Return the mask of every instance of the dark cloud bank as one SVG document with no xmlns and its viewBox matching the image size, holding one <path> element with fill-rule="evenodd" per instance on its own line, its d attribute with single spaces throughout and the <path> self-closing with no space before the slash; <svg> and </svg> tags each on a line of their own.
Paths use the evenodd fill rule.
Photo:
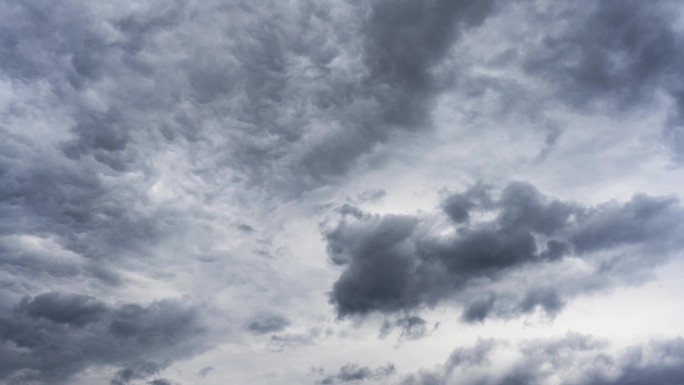
<svg viewBox="0 0 684 385">
<path fill-rule="evenodd" d="M 302 2 L 292 6 L 279 2 L 150 2 L 143 5 L 123 2 L 115 6 L 75 0 L 52 4 L 39 1 L 0 2 L 0 79 L 14 99 L 3 107 L 0 128 L 0 262 L 3 273 L 0 283 L 9 290 L 0 299 L 3 355 L 1 374 L 5 381 L 59 383 L 91 366 L 129 366 L 117 374 L 116 384 L 146 378 L 159 371 L 169 360 L 190 354 L 197 338 L 195 312 L 167 300 L 148 305 L 108 305 L 97 298 L 42 292 L 78 281 L 113 290 L 127 284 L 120 272 L 127 267 L 155 270 L 154 254 L 159 245 L 182 234 L 202 214 L 201 209 L 154 204 L 149 197 L 150 185 L 161 176 L 154 157 L 172 153 L 183 154 L 190 176 L 205 183 L 190 195 L 208 205 L 229 186 L 239 186 L 271 199 L 293 198 L 310 189 L 336 181 L 379 143 L 387 142 L 395 131 L 420 131 L 429 126 L 429 111 L 439 84 L 431 72 L 463 30 L 480 24 L 491 9 L 492 1 L 375 2 L 368 4 Z M 257 334 L 281 331 L 289 323 L 284 317 L 253 320 L 246 329 Z M 240 231 L 253 232 L 251 226 L 241 225 Z"/>
<path fill-rule="evenodd" d="M 68 383 L 72 376 L 91 366 L 108 368 L 123 367 L 112 381 L 112 385 L 121 385 L 137 379 L 145 379 L 158 373 L 176 359 L 187 357 L 206 347 L 206 330 L 196 308 L 177 301 L 167 300 L 154 302 L 146 306 L 135 304 L 109 305 L 90 296 L 55 292 L 50 292 L 33 297 L 27 297 L 0 317 L 0 382 L 11 384 L 29 384 L 42 383 L 59 384 Z"/>
<path fill-rule="evenodd" d="M 138 7 L 123 1 L 115 7 L 75 0 L 56 3 L 0 1 L 0 82 L 12 100 L 0 112 L 0 286 L 0 380 L 10 384 L 60 384 L 90 367 L 120 368 L 111 384 L 148 380 L 157 385 L 170 383 L 155 376 L 173 361 L 200 351 L 206 338 L 199 308 L 192 305 L 164 299 L 147 305 L 108 303 L 93 296 L 48 291 L 66 282 L 96 282 L 113 290 L 126 284 L 119 271 L 127 262 L 152 260 L 156 246 L 184 232 L 197 216 L 212 217 L 198 209 L 153 204 L 146 193 L 160 173 L 153 159 L 167 153 L 181 153 L 191 176 L 204 183 L 190 195 L 209 205 L 231 186 L 280 202 L 342 179 L 373 149 L 403 133 L 427 133 L 431 124 L 430 113 L 438 94 L 451 82 L 433 72 L 467 31 L 483 26 L 503 5 L 490 0 L 446 1 L 302 2 L 293 7 L 281 2 L 150 2 Z M 420 216 L 374 216 L 352 209 L 327 238 L 332 259 L 346 268 L 331 294 L 340 316 L 414 310 L 454 298 L 465 305 L 464 321 L 481 321 L 489 317 L 511 317 L 540 308 L 554 314 L 573 295 L 618 283 L 665 260 L 680 244 L 682 213 L 676 199 L 638 195 L 628 202 L 589 206 L 546 198 L 529 185 L 514 182 L 498 196 L 482 185 L 447 198 L 443 204 L 453 235 L 441 236 Z M 557 17 L 567 22 L 520 53 L 522 70 L 554 86 L 555 98 L 580 112 L 606 100 L 618 111 L 633 109 L 662 91 L 673 100 L 670 123 L 663 137 L 676 154 L 684 153 L 682 60 L 682 35 L 674 29 L 676 1 L 603 1 L 546 15 L 527 1 L 540 31 Z M 474 290 L 504 279 L 506 274 L 557 264 L 575 257 L 595 268 L 590 280 L 561 280 L 562 286 L 523 287 L 517 292 Z M 407 338 L 419 338 L 430 330 L 420 317 L 406 315 L 387 326 L 400 329 Z M 290 322 L 283 316 L 251 320 L 246 329 L 256 335 L 282 331 Z M 330 382 L 383 376 L 386 371 L 351 365 L 330 377 Z M 660 369 L 672 378 L 679 372 L 664 364 L 634 368 L 634 379 Z M 249 234 L 255 229 L 243 223 L 238 229 Z M 360 200 L 382 197 L 381 189 Z"/>
<path fill-rule="evenodd" d="M 448 196 L 443 202 L 443 210 L 450 223 L 445 226 L 433 225 L 427 217 L 404 215 L 373 215 L 354 210 L 342 211 L 341 221 L 326 234 L 330 256 L 336 264 L 344 266 L 345 270 L 334 285 L 331 298 L 340 316 L 361 315 L 376 311 L 389 313 L 409 311 L 451 299 L 464 303 L 465 307 L 462 317 L 466 322 L 481 321 L 488 317 L 509 317 L 530 312 L 538 307 L 551 314 L 560 311 L 568 298 L 582 293 L 626 282 L 637 273 L 650 270 L 682 247 L 681 233 L 684 213 L 676 198 L 639 195 L 624 203 L 611 202 L 594 206 L 587 206 L 546 197 L 528 183 L 514 182 L 505 187 L 498 196 L 487 186 L 478 184 L 464 192 Z M 483 297 L 472 298 L 475 288 L 484 288 L 479 294 L 486 293 L 486 288 L 516 272 L 544 269 L 572 258 L 592 266 L 592 274 L 580 280 L 572 277 L 558 276 L 547 282 L 522 285 L 507 291 L 492 291 Z M 442 235 L 445 228 L 453 234 Z"/>
</svg>

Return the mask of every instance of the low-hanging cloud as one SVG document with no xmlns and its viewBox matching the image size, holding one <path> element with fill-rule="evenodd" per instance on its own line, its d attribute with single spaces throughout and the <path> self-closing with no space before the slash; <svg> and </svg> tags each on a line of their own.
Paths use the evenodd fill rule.
<svg viewBox="0 0 684 385">
<path fill-rule="evenodd" d="M 131 303 L 127 304 L 111 305 L 90 296 L 56 292 L 49 292 L 33 297 L 26 297 L 0 318 L 0 348 L 3 358 L 0 367 L 0 380 L 14 383 L 67 384 L 72 376 L 90 367 L 123 367 L 112 383 L 123 384 L 135 378 L 147 378 L 165 368 L 173 360 L 189 356 L 206 347 L 206 328 L 196 309 L 181 302 L 172 300 L 157 301 L 145 306 Z"/>
<path fill-rule="evenodd" d="M 544 196 L 528 183 L 514 182 L 505 187 L 497 198 L 489 187 L 479 184 L 462 193 L 449 195 L 444 201 L 443 209 L 450 222 L 446 227 L 452 234 L 442 235 L 445 226 L 430 226 L 426 217 L 407 215 L 374 215 L 362 213 L 343 214 L 339 223 L 325 234 L 331 259 L 345 269 L 333 287 L 330 300 L 336 307 L 339 316 L 362 315 L 372 312 L 399 312 L 433 305 L 452 298 L 465 303 L 464 321 L 481 321 L 490 316 L 508 317 L 531 312 L 538 307 L 552 315 L 561 310 L 567 298 L 594 289 L 613 285 L 641 271 L 649 271 L 682 247 L 679 236 L 684 218 L 684 214 L 676 198 L 635 195 L 630 201 L 623 203 L 612 202 L 591 206 L 557 200 Z M 543 286 L 523 285 L 514 290 L 486 292 L 489 286 L 519 271 L 534 271 L 551 267 L 572 258 L 592 266 L 589 276 L 577 281 L 578 277 L 558 277 L 556 282 Z M 470 298 L 476 286 L 481 297 Z M 617 253 L 608 259 L 596 255 Z"/>
</svg>

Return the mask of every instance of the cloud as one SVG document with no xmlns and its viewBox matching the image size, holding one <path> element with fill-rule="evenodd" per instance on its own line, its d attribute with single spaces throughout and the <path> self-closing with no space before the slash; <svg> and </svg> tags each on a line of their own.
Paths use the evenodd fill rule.
<svg viewBox="0 0 684 385">
<path fill-rule="evenodd" d="M 328 376 L 323 379 L 316 382 L 317 384 L 326 385 L 338 383 L 342 383 L 357 382 L 366 380 L 381 381 L 385 381 L 387 377 L 393 375 L 396 371 L 393 364 L 388 364 L 383 367 L 379 367 L 375 369 L 350 363 L 343 366 L 337 374 Z"/>
<path fill-rule="evenodd" d="M 149 382 L 147 383 L 150 385 L 173 385 L 169 380 L 165 379 L 156 379 Z"/>
<path fill-rule="evenodd" d="M 386 337 L 396 329 L 400 329 L 399 340 L 414 340 L 423 338 L 428 336 L 439 328 L 439 321 L 431 326 L 427 323 L 429 322 L 418 316 L 412 315 L 407 315 L 405 316 L 400 316 L 395 319 L 386 319 L 381 326 L 379 337 L 384 338 Z"/>
<path fill-rule="evenodd" d="M 489 356 L 498 344 L 495 340 L 487 339 L 478 339 L 477 343 L 472 347 L 463 347 L 455 349 L 451 354 L 446 365 L 452 368 L 459 367 L 479 366 L 490 363 Z"/>
<path fill-rule="evenodd" d="M 449 299 L 466 302 L 463 319 L 470 322 L 481 321 L 490 316 L 508 317 L 528 313 L 539 307 L 551 316 L 563 308 L 566 298 L 594 289 L 590 285 L 609 286 L 636 273 L 649 270 L 680 248 L 681 242 L 677 235 L 682 225 L 683 213 L 676 198 L 636 195 L 626 203 L 609 202 L 595 206 L 586 206 L 545 197 L 528 183 L 516 182 L 508 184 L 496 198 L 490 188 L 477 185 L 463 193 L 452 194 L 445 199 L 443 209 L 451 224 L 432 225 L 429 216 L 342 214 L 342 219 L 325 234 L 331 259 L 346 268 L 332 288 L 331 301 L 336 306 L 339 316 L 362 315 L 375 311 L 386 312 L 399 312 L 436 304 Z M 494 283 L 511 278 L 518 271 L 541 271 L 573 260 L 586 264 L 592 271 L 582 276 L 558 276 L 556 282 L 543 286 L 524 285 L 494 293 Z M 628 257 L 622 253 L 649 256 L 642 258 Z M 601 259 L 612 252 L 616 254 L 608 259 Z M 468 298 L 478 292 L 481 297 Z M 452 234 L 443 235 L 445 230 Z"/>
<path fill-rule="evenodd" d="M 545 384 L 550 383 L 582 385 L 596 384 L 607 385 L 621 385 L 647 383 L 652 384 L 665 384 L 678 383 L 684 376 L 684 372 L 681 368 L 684 360 L 684 341 L 680 338 L 653 340 L 645 344 L 632 346 L 616 354 L 611 352 L 611 346 L 607 342 L 588 335 L 569 333 L 562 337 L 548 339 L 528 340 L 518 345 L 514 355 L 515 359 L 510 363 L 497 362 L 498 354 L 506 350 L 502 344 L 480 342 L 472 348 L 457 348 L 445 364 L 434 370 L 424 370 L 405 377 L 400 383 L 404 385 L 488 384 Z M 454 365 L 453 358 L 460 356 L 463 351 L 472 352 L 482 352 L 483 359 L 474 360 L 465 366 Z"/>
<path fill-rule="evenodd" d="M 678 64 L 682 59 L 674 48 L 681 38 L 673 27 L 676 15 L 671 13 L 673 2 L 659 1 L 646 5 L 637 1 L 626 1 L 604 0 L 584 8 L 568 7 L 560 18 L 580 23 L 581 28 L 563 27 L 546 35 L 542 41 L 542 45 L 527 58 L 526 69 L 536 75 L 541 75 L 558 86 L 560 92 L 573 102 L 579 104 L 605 98 L 625 106 L 630 106 L 652 96 L 655 87 L 669 86 L 665 81 L 679 70 Z"/>
<path fill-rule="evenodd" d="M 125 1 L 116 8 L 75 0 L 60 8 L 36 1 L 0 4 L 1 45 L 0 83 L 7 102 L 2 104 L 3 117 L 0 168 L 0 214 L 9 220 L 0 225 L 0 258 L 12 275 L 12 285 L 31 287 L 38 276 L 51 281 L 77 277 L 107 285 L 122 285 L 121 266 L 150 261 L 169 239 L 180 239 L 198 222 L 208 223 L 218 215 L 209 207 L 220 195 L 238 201 L 264 200 L 269 206 L 338 179 L 377 144 L 387 142 L 394 131 L 423 130 L 435 89 L 429 69 L 443 58 L 448 47 L 458 39 L 460 30 L 478 26 L 491 11 L 490 2 L 463 1 L 456 6 L 444 1 L 433 1 L 417 6 L 408 2 L 396 8 L 385 3 L 302 2 L 292 6 L 273 1 L 267 4 L 173 1 L 140 5 Z M 39 250 L 27 248 L 18 239 L 46 244 L 70 257 L 59 264 Z M 368 191 L 358 199 L 380 199 L 380 191 Z M 30 287 L 28 292 L 35 295 L 46 288 Z M 247 234 L 249 224 L 235 224 Z"/>
<path fill-rule="evenodd" d="M 205 378 L 214 372 L 215 370 L 213 366 L 208 366 L 203 368 L 198 372 L 198 376 L 201 378 Z"/>
<path fill-rule="evenodd" d="M 49 292 L 32 298 L 26 297 L 12 309 L 0 318 L 0 348 L 3 353 L 3 363 L 0 367 L 0 378 L 4 381 L 29 381 L 54 384 L 68 383 L 72 376 L 90 367 L 124 367 L 111 382 L 125 384 L 134 379 L 143 379 L 157 373 L 176 359 L 186 357 L 204 348 L 206 344 L 205 335 L 206 329 L 196 309 L 181 302 L 170 300 L 157 301 L 145 306 L 134 304 L 109 305 L 90 296 L 55 292 Z"/>
<path fill-rule="evenodd" d="M 386 190 L 380 189 L 369 189 L 357 194 L 357 198 L 359 202 L 376 202 L 382 200 L 387 194 Z"/>
<path fill-rule="evenodd" d="M 110 174 L 140 171 L 151 153 L 174 147 L 192 154 L 212 155 L 211 168 L 201 167 L 205 178 L 227 173 L 246 185 L 268 190 L 273 196 L 297 194 L 328 183 L 345 174 L 361 156 L 370 152 L 377 144 L 386 142 L 396 130 L 423 130 L 428 124 L 430 107 L 438 90 L 430 69 L 442 59 L 464 29 L 478 26 L 493 10 L 493 1 L 431 1 L 423 3 L 377 1 L 366 5 L 300 2 L 291 7 L 274 2 L 255 5 L 245 1 L 227 5 L 212 1 L 194 4 L 183 1 L 168 3 L 153 2 L 138 8 L 126 3 L 116 10 L 76 0 L 58 11 L 37 1 L 4 6 L 3 30 L 5 57 L 0 65 L 0 74 L 32 84 L 44 81 L 67 108 L 67 137 L 55 145 L 67 159 L 81 163 L 94 161 Z M 202 44 L 196 44 L 197 35 L 202 35 Z"/>
<path fill-rule="evenodd" d="M 253 319 L 248 323 L 247 328 L 251 333 L 256 334 L 263 334 L 282 331 L 283 330 L 290 325 L 290 321 L 282 316 L 278 315 L 264 315 Z"/>
<path fill-rule="evenodd" d="M 660 92 L 668 95 L 673 101 L 670 113 L 671 119 L 664 132 L 665 143 L 672 147 L 677 157 L 681 157 L 682 101 L 684 57 L 678 47 L 684 43 L 684 34 L 677 28 L 678 6 L 677 2 L 665 0 L 646 3 L 635 1 L 602 0 L 581 8 L 575 5 L 545 8 L 532 6 L 529 13 L 535 15 L 533 23 L 544 25 L 554 24 L 557 28 L 541 28 L 546 32 L 539 37 L 538 44 L 524 47 L 523 69 L 530 75 L 541 78 L 555 89 L 554 97 L 578 108 L 594 108 L 598 105 L 608 106 L 620 113 L 640 110 L 655 99 Z"/>
<path fill-rule="evenodd" d="M 677 1 L 598 1 L 586 6 L 540 1 L 448 0 L 296 1 L 120 1 L 114 6 L 101 2 L 70 0 L 57 5 L 35 0 L 0 2 L 0 241 L 0 383 L 68 383 L 110 371 L 118 382 L 165 384 L 171 380 L 156 377 L 175 363 L 206 349 L 210 340 L 239 344 L 266 336 L 264 356 L 287 348 L 316 353 L 330 345 L 320 341 L 349 338 L 345 331 L 309 326 L 291 331 L 305 317 L 328 323 L 325 292 L 336 279 L 330 297 L 339 317 L 385 312 L 386 331 L 409 341 L 429 335 L 436 327 L 418 313 L 422 308 L 451 302 L 463 307 L 462 321 L 472 323 L 539 312 L 554 316 L 579 294 L 646 280 L 651 269 L 681 247 L 681 209 L 675 198 L 636 195 L 632 200 L 592 206 L 548 198 L 525 184 L 513 184 L 502 190 L 482 184 L 445 198 L 439 212 L 410 215 L 374 215 L 364 212 L 369 206 L 384 210 L 421 202 L 404 194 L 418 179 L 461 161 L 440 151 L 476 147 L 461 169 L 488 169 L 481 175 L 559 175 L 552 161 L 605 149 L 570 148 L 566 154 L 555 154 L 552 147 L 571 148 L 576 138 L 554 114 L 622 122 L 642 113 L 651 118 L 658 104 L 669 108 L 663 139 L 675 153 L 684 154 L 681 34 Z M 470 141 L 482 128 L 473 116 L 489 120 L 494 138 L 518 135 L 505 114 L 516 115 L 535 132 L 539 118 L 548 134 L 542 150 L 533 145 L 537 165 L 521 164 L 512 157 L 487 159 L 479 147 L 506 154 L 510 144 Z M 334 267 L 314 257 L 322 251 L 315 227 L 324 204 L 339 198 L 349 203 L 336 212 L 344 218 L 324 236 Z M 233 366 L 211 376 L 216 382 L 252 367 L 233 360 Z M 351 365 L 334 380 L 375 373 L 375 369 Z M 207 376 L 219 361 L 207 360 L 183 372 Z M 220 312 L 223 334 L 205 325 L 205 315 Z M 641 153 L 628 156 L 641 163 Z"/>
<path fill-rule="evenodd" d="M 330 330 L 325 330 L 325 331 L 318 327 L 312 327 L 303 332 L 297 333 L 293 333 L 275 334 L 271 335 L 269 342 L 269 348 L 275 352 L 281 352 L 289 349 L 293 349 L 302 346 L 307 346 L 316 344 L 316 342 L 330 334 Z"/>
<path fill-rule="evenodd" d="M 461 347 L 454 349 L 447 361 L 437 369 L 433 370 L 422 370 L 417 373 L 406 376 L 399 382 L 402 385 L 436 385 L 447 384 L 452 373 L 459 370 L 464 370 L 467 375 L 471 369 L 490 365 L 492 362 L 490 357 L 500 344 L 497 341 L 489 339 L 479 339 L 473 347 Z"/>
</svg>

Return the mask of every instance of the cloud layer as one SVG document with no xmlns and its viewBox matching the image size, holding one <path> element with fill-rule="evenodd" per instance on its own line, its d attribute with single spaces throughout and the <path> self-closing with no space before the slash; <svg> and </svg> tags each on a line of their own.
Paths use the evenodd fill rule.
<svg viewBox="0 0 684 385">
<path fill-rule="evenodd" d="M 545 342 L 521 348 L 532 357 L 500 378 L 496 351 L 506 343 L 483 338 L 474 348 L 457 348 L 443 369 L 407 377 L 403 366 L 444 361 L 428 344 L 462 327 L 487 337 L 489 320 L 515 325 L 538 313 L 550 320 L 566 313 L 572 301 L 663 278 L 659 267 L 680 261 L 684 216 L 680 203 L 684 149 L 684 11 L 678 0 L 597 0 L 580 4 L 542 0 L 454 0 L 120 1 L 114 4 L 98 1 L 66 0 L 59 2 L 0 0 L 0 381 L 4 385 L 80 384 L 273 383 L 383 383 L 404 377 L 406 384 L 449 383 L 454 367 L 494 373 L 481 383 L 547 383 L 585 358 L 565 360 Z M 609 365 L 567 383 L 629 384 L 651 375 L 665 383 L 679 378 L 679 339 L 644 345 L 661 363 L 611 356 Z M 557 349 L 591 355 L 600 349 L 592 338 L 572 336 Z M 417 360 L 401 360 L 402 349 L 415 349 Z M 306 365 L 316 368 L 317 379 L 306 377 Z M 296 351 L 296 366 L 281 352 Z"/>
</svg>

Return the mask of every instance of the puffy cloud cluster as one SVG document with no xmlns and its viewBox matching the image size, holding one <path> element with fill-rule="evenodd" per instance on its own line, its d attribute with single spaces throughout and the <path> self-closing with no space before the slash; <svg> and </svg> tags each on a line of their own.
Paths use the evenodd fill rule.
<svg viewBox="0 0 684 385">
<path fill-rule="evenodd" d="M 88 367 L 124 367 L 113 380 L 112 384 L 125 384 L 136 378 L 146 378 L 159 372 L 174 360 L 192 355 L 206 346 L 206 328 L 197 309 L 181 302 L 170 300 L 157 301 L 145 306 L 131 303 L 127 304 L 110 305 L 90 296 L 55 292 L 49 292 L 31 298 L 27 296 L 0 318 L 0 348 L 3 358 L 0 367 L 0 380 L 9 383 L 25 384 L 46 383 L 56 384 L 69 383 L 72 377 Z"/>
<path fill-rule="evenodd" d="M 585 206 L 546 197 L 528 183 L 514 182 L 507 185 L 497 197 L 489 186 L 478 184 L 464 192 L 447 196 L 442 206 L 449 223 L 440 224 L 426 215 L 373 215 L 354 210 L 342 211 L 342 219 L 325 234 L 331 259 L 345 268 L 333 288 L 331 298 L 340 316 L 381 312 L 403 312 L 453 299 L 466 304 L 462 319 L 468 321 L 481 321 L 490 316 L 508 317 L 530 312 L 539 307 L 552 315 L 562 309 L 566 298 L 626 281 L 664 261 L 683 246 L 680 235 L 684 214 L 676 198 L 639 195 L 624 203 L 610 202 L 594 206 Z M 520 283 L 510 286 L 497 284 L 519 274 L 535 274 L 543 271 L 560 274 L 547 283 Z M 584 266 L 577 274 L 563 275 L 562 270 L 553 270 L 563 264 Z"/>
</svg>

